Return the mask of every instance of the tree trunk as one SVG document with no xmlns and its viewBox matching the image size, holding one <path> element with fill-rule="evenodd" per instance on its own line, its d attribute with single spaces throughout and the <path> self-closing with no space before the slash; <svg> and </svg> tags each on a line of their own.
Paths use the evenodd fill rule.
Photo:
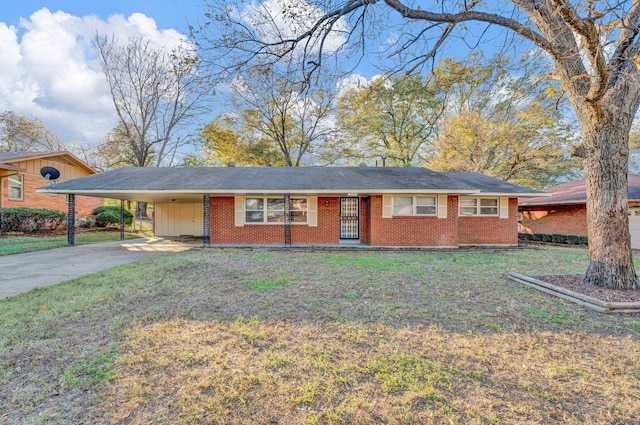
<svg viewBox="0 0 640 425">
<path fill-rule="evenodd" d="M 640 288 L 637 276 L 633 265 L 628 218 L 627 190 L 628 186 L 628 159 L 629 153 L 628 144 L 630 121 L 621 114 L 608 114 L 606 122 L 596 127 L 582 126 L 582 144 L 586 151 L 584 160 L 587 195 L 587 221 L 589 245 L 588 249 L 589 263 L 583 282 L 587 284 L 620 289 Z"/>
<path fill-rule="evenodd" d="M 146 218 L 148 217 L 147 212 L 147 202 L 140 202 L 139 200 L 136 204 L 136 208 L 135 215 L 136 218 Z"/>
</svg>

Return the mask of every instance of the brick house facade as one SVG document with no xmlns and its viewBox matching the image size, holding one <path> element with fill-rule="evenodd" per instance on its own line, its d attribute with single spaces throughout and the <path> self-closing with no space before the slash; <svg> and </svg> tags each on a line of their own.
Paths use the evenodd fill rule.
<svg viewBox="0 0 640 425">
<path fill-rule="evenodd" d="M 87 176 L 97 173 L 92 168 L 69 152 L 0 152 L 0 209 L 22 207 L 52 209 L 67 212 L 68 208 L 65 195 L 63 194 L 37 192 L 36 189 L 48 184 L 39 171 L 44 167 L 52 167 L 60 172 L 60 176 L 56 183 L 57 184 L 73 179 Z M 90 216 L 95 208 L 103 204 L 100 198 L 79 196 L 76 200 L 76 216 L 81 217 Z"/>
<path fill-rule="evenodd" d="M 154 229 L 157 236 L 202 235 L 205 244 L 229 245 L 274 244 L 294 245 L 351 244 L 382 246 L 458 247 L 468 245 L 517 245 L 517 210 L 519 197 L 538 196 L 542 193 L 476 173 L 439 173 L 423 168 L 367 167 L 238 167 L 202 168 L 126 168 L 70 181 L 42 190 L 46 192 L 154 202 Z"/>
</svg>

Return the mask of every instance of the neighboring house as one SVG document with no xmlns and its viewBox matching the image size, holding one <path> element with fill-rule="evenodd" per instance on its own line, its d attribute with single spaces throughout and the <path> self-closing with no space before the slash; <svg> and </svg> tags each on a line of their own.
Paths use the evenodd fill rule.
<svg viewBox="0 0 640 425">
<path fill-rule="evenodd" d="M 587 236 L 586 184 L 584 180 L 580 180 L 543 189 L 552 196 L 536 198 L 521 199 L 519 204 L 521 216 L 520 231 L 524 233 L 559 234 Z M 640 175 L 629 174 L 628 179 L 628 191 L 629 221 L 631 236 L 631 243 L 633 248 L 640 248 Z"/>
<path fill-rule="evenodd" d="M 64 151 L 60 152 L 0 152 L 0 209 L 20 207 L 52 209 L 67 212 L 68 206 L 64 195 L 36 192 L 36 188 L 48 184 L 52 187 L 68 180 L 95 174 L 96 171 L 71 153 Z M 76 216 L 89 216 L 96 207 L 102 205 L 102 200 L 94 197 L 79 197 L 76 201 Z M 52 167 L 59 171 L 60 175 L 56 181 L 48 182 L 41 174 L 41 170 L 45 167 Z"/>
<path fill-rule="evenodd" d="M 377 246 L 416 246 L 455 247 L 467 245 L 517 245 L 517 203 L 519 197 L 538 196 L 542 193 L 476 173 L 439 173 L 423 168 L 317 167 L 230 167 L 226 168 L 123 168 L 38 189 L 40 192 L 154 202 L 156 236 L 196 235 L 204 237 L 204 244 L 323 244 L 356 243 Z"/>
</svg>

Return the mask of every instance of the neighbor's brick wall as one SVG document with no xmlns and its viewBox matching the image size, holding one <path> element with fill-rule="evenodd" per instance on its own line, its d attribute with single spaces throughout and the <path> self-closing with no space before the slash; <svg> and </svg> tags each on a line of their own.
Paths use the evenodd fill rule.
<svg viewBox="0 0 640 425">
<path fill-rule="evenodd" d="M 23 179 L 23 199 L 20 200 L 8 199 L 8 178 L 2 178 L 2 208 L 15 208 L 19 207 L 34 208 L 41 208 L 57 210 L 68 213 L 68 206 L 66 202 L 66 196 L 61 194 L 54 195 L 36 192 L 36 188 L 42 187 L 48 184 L 39 173 L 39 167 L 37 174 L 29 172 L 21 172 Z M 81 217 L 85 217 L 90 216 L 95 208 L 103 204 L 103 199 L 92 197 L 76 196 L 76 216 Z M 57 164 L 50 165 L 58 168 Z M 60 182 L 65 181 L 60 178 Z"/>
<path fill-rule="evenodd" d="M 521 233 L 562 234 L 587 236 L 586 205 L 582 205 L 572 205 L 541 207 L 522 207 L 522 219 L 520 229 Z"/>
<path fill-rule="evenodd" d="M 558 234 L 587 236 L 587 213 L 585 204 L 579 205 L 566 205 L 530 207 L 521 207 L 522 215 L 521 227 L 519 231 L 523 233 Z M 629 207 L 640 207 L 640 202 L 629 202 Z"/>
<path fill-rule="evenodd" d="M 458 231 L 460 244 L 469 245 L 483 245 L 487 244 L 508 245 L 518 245 L 518 239 L 517 233 L 518 223 L 517 217 L 518 207 L 516 198 L 509 198 L 509 214 L 508 218 L 493 217 L 481 217 L 477 216 L 471 217 L 463 216 L 459 218 L 459 227 Z"/>
<path fill-rule="evenodd" d="M 280 224 L 246 224 L 241 227 L 235 227 L 234 197 L 211 197 L 211 243 L 218 244 L 284 244 L 284 226 Z M 339 197 L 318 197 L 318 227 L 311 227 L 305 224 L 291 224 L 291 236 L 292 244 L 330 244 L 339 242 Z M 324 206 L 326 201 L 329 206 Z"/>
<path fill-rule="evenodd" d="M 448 196 L 447 207 L 447 218 L 427 217 L 402 217 L 382 218 L 382 195 L 371 195 L 370 200 L 370 239 L 373 246 L 458 246 L 457 216 L 458 200 L 457 196 Z"/>
</svg>

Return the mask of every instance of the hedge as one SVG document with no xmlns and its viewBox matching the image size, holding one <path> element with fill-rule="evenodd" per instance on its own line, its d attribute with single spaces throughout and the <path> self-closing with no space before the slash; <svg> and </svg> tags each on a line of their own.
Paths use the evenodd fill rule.
<svg viewBox="0 0 640 425">
<path fill-rule="evenodd" d="M 54 230 L 61 224 L 67 221 L 67 214 L 61 211 L 48 209 L 40 209 L 20 207 L 18 208 L 9 208 L 0 210 L 1 226 L 1 230 L 5 232 L 27 232 L 31 233 L 42 230 Z"/>
<path fill-rule="evenodd" d="M 93 214 L 95 214 L 95 222 L 96 226 L 101 227 L 105 227 L 110 224 L 120 224 L 120 218 L 121 206 L 101 206 L 94 209 Z M 124 213 L 124 221 L 126 225 L 131 225 L 133 221 L 133 214 L 125 208 Z"/>
<path fill-rule="evenodd" d="M 578 245 L 588 245 L 588 240 L 587 236 L 572 235 L 554 234 L 544 234 L 536 233 L 532 234 L 524 233 L 518 233 L 519 240 L 532 241 L 546 242 L 550 242 L 559 244 Z"/>
</svg>

